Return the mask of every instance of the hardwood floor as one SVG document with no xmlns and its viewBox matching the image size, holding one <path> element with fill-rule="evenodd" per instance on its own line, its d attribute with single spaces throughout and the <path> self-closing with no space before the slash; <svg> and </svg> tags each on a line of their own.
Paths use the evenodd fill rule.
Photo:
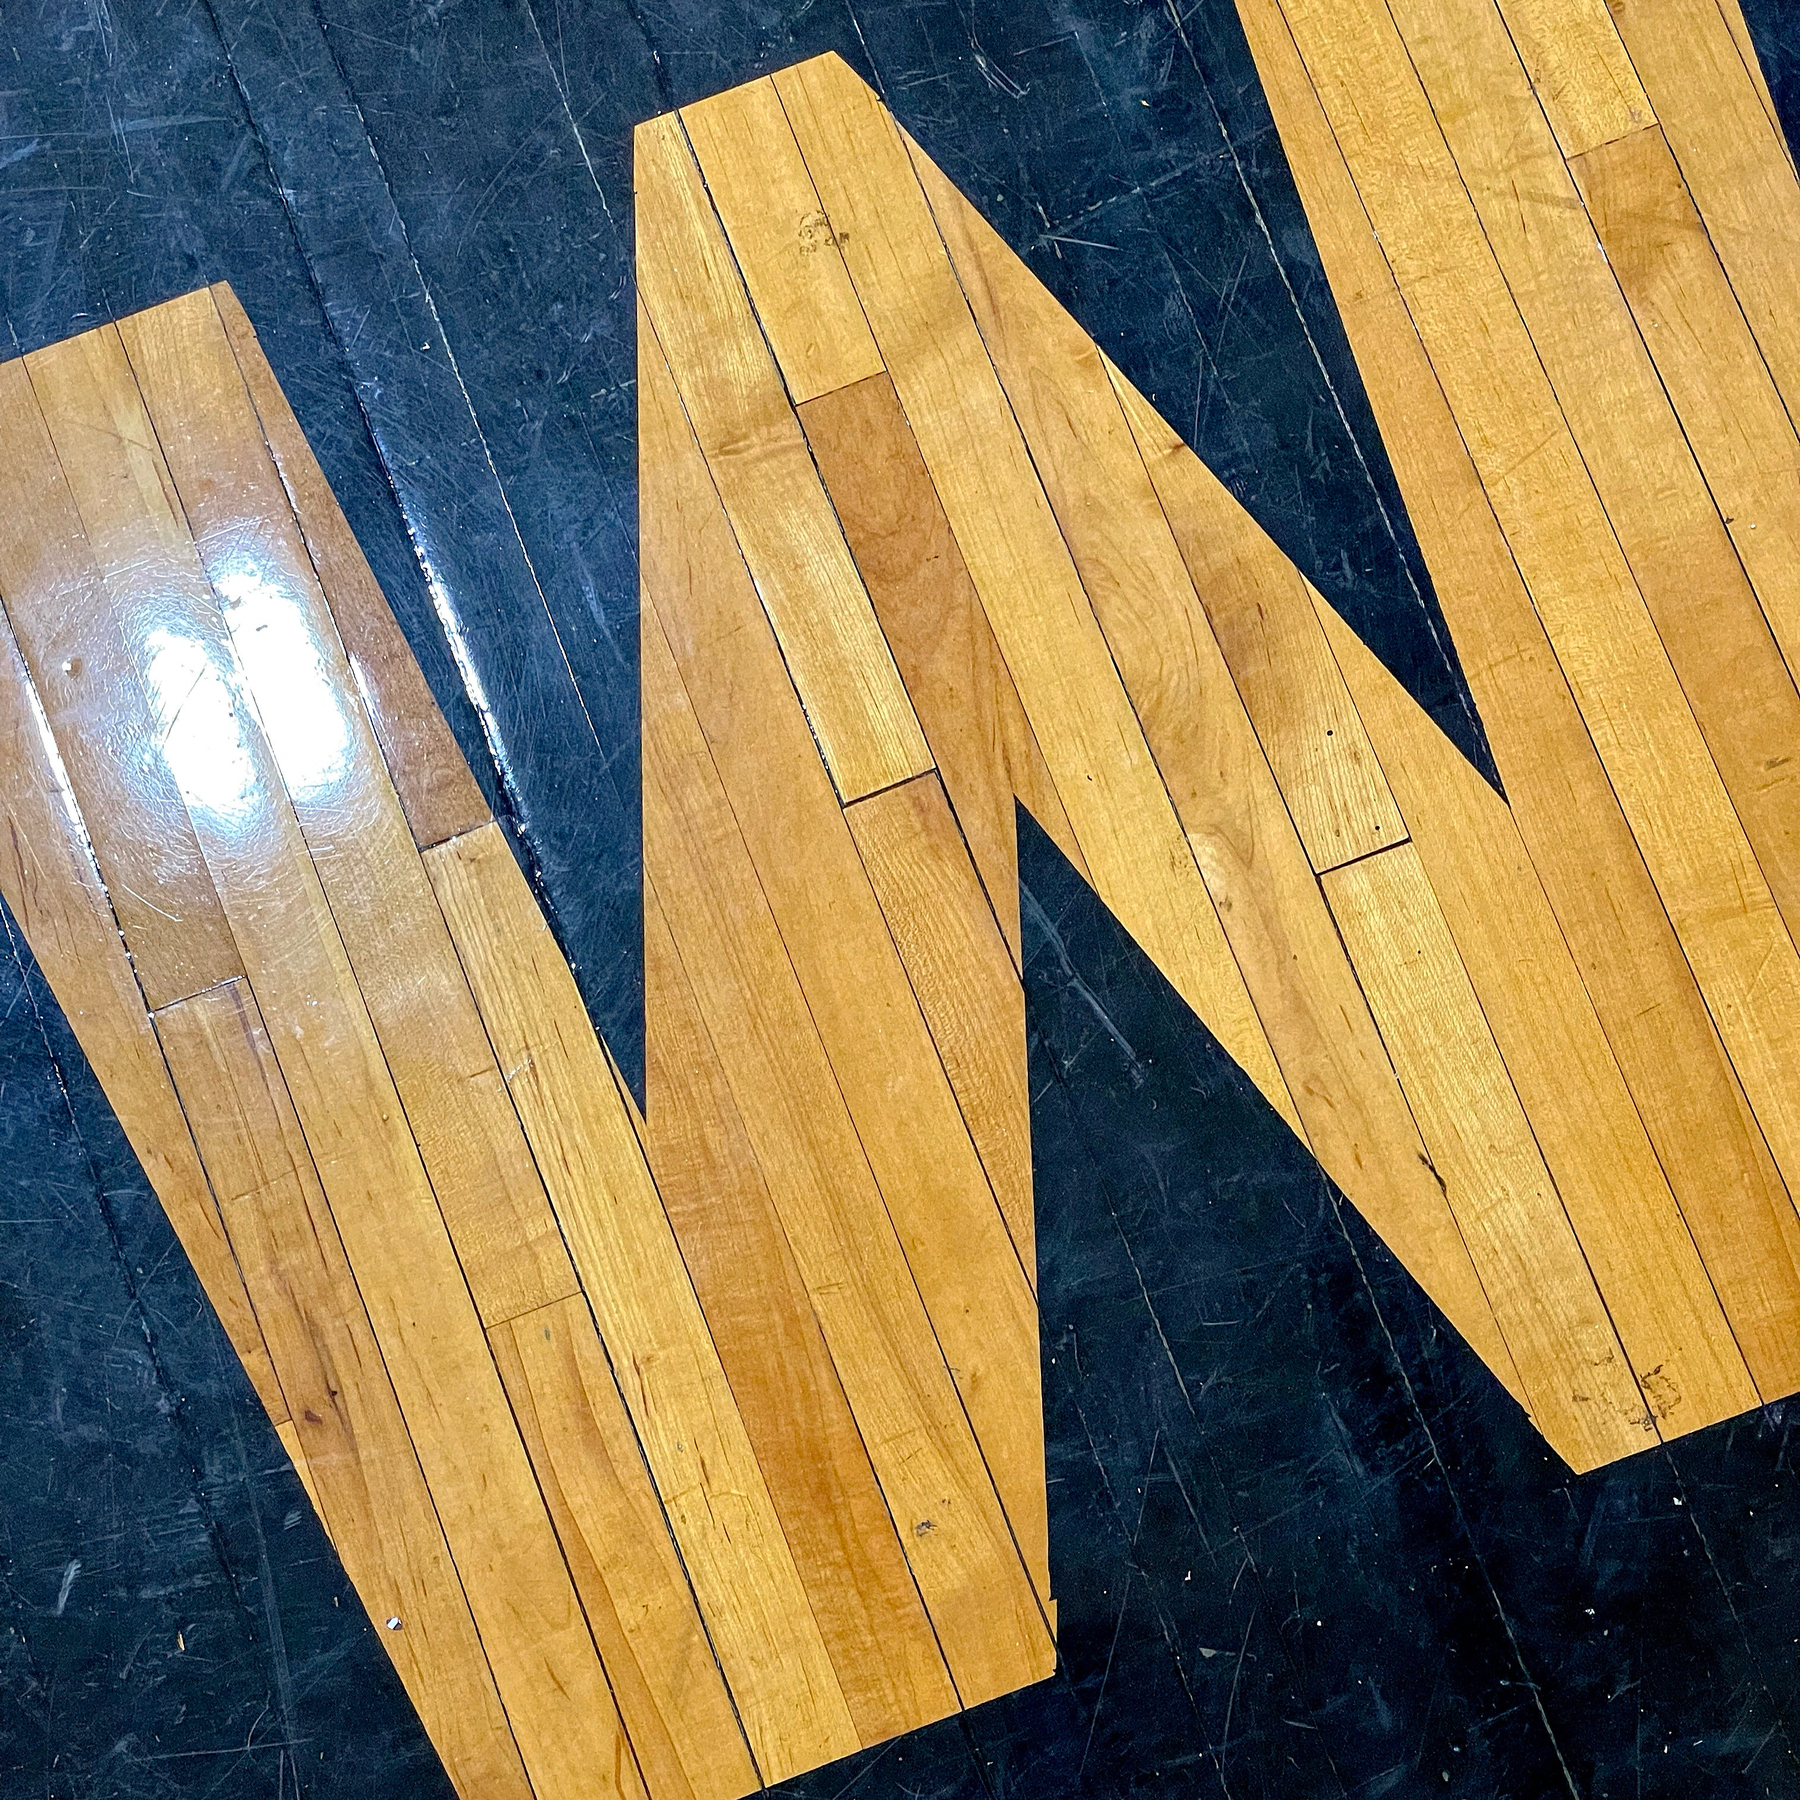
<svg viewBox="0 0 1800 1800">
<path fill-rule="evenodd" d="M 640 1113 L 229 288 L 204 289 L 0 366 L 0 800 L 10 827 L 1 884 L 461 1793 L 728 1800 L 1048 1677 L 1055 1666 L 1015 808 L 1026 808 L 1573 1470 L 1586 1471 L 1800 1390 L 1800 1099 L 1790 1078 L 1800 1031 L 1800 688 L 1791 308 L 1799 191 L 1733 4 L 1379 6 L 1371 0 L 1238 0 L 1243 23 L 1506 790 L 1496 792 L 843 63 L 826 55 L 641 125 L 636 134 L 647 1083 Z"/>
</svg>

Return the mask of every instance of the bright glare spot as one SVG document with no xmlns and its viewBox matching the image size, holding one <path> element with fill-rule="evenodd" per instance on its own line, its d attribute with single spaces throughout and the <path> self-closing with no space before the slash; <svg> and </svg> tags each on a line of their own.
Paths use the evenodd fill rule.
<svg viewBox="0 0 1800 1800">
<path fill-rule="evenodd" d="M 313 631 L 296 599 L 252 570 L 235 570 L 218 577 L 214 585 L 223 598 L 232 639 L 288 790 L 296 800 L 308 798 L 342 778 L 349 759 L 351 736 L 342 696 L 335 687 Z"/>
<path fill-rule="evenodd" d="M 243 738 L 236 700 L 226 674 L 217 667 L 201 644 L 189 637 L 159 629 L 147 635 L 149 683 L 163 733 L 165 754 L 186 801 L 214 812 L 231 813 L 239 810 L 251 792 L 255 772 Z"/>
</svg>

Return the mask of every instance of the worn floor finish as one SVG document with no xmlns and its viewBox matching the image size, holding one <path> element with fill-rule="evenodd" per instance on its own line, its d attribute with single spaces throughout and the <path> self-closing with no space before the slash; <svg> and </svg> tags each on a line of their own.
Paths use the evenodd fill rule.
<svg viewBox="0 0 1800 1800">
<path fill-rule="evenodd" d="M 8 104 L 79 107 L 84 89 L 49 76 L 92 48 L 109 107 L 148 66 L 213 76 L 218 116 L 185 111 L 129 179 L 44 182 L 45 157 L 88 170 L 115 153 L 34 116 L 14 165 L 7 302 L 21 349 L 221 274 L 237 285 L 484 784 L 521 828 L 596 1018 L 638 1088 L 634 658 L 628 440 L 652 406 L 649 379 L 630 418 L 631 282 L 602 276 L 631 124 L 843 38 L 945 169 L 1009 228 L 1022 190 L 1042 216 L 1013 241 L 1445 727 L 1485 763 L 1379 444 L 1269 140 L 1234 22 L 1137 16 L 1009 38 L 1001 26 L 890 44 L 879 20 L 819 20 L 761 43 L 731 19 L 667 23 L 638 95 L 588 87 L 598 66 L 630 88 L 627 21 L 500 12 L 429 27 L 396 59 L 393 20 L 326 17 L 321 34 L 187 14 L 19 41 L 44 76 Z M 1145 1784 L 1252 1792 L 1790 1792 L 1791 1648 L 1774 1579 L 1789 1527 L 1779 1408 L 1572 1484 L 1462 1345 L 1300 1154 L 1277 1117 L 1029 823 L 1019 860 L 1038 1210 L 1008 1209 L 998 1137 L 982 1150 L 1008 1229 L 1038 1236 L 1052 1559 L 1064 1670 L 1055 1681 L 825 1773 L 821 1792 L 1117 1792 Z M 21 1233 L 19 1356 L 48 1373 L 16 1384 L 31 1483 L 6 1510 L 8 1755 L 50 1792 L 398 1786 L 422 1768 L 420 1739 L 339 1590 L 285 1464 L 41 986 L 20 988 L 24 1156 L 18 1217 L 29 1226 L 74 1144 L 73 1215 L 42 1262 Z M 65 1401 L 91 1393 L 96 1366 L 51 1319 L 97 1305 L 129 1321 L 147 1429 L 70 1430 Z M 907 789 L 833 768 L 858 850 L 892 915 L 925 864 L 891 854 L 932 824 Z M 649 1117 L 695 1065 L 656 1025 L 682 977 L 658 948 L 695 932 L 649 913 Z M 1068 107 L 1055 145 L 1014 150 L 1028 135 L 1074 56 L 1102 102 Z M 310 284 L 348 361 L 369 438 L 358 438 L 345 379 L 304 350 Z M 518 1349 L 508 1384 L 561 1378 L 514 1328 L 517 1293 L 480 1310 Z M 172 1426 L 185 1533 L 172 1566 L 155 1461 Z M 529 397 L 611 357 L 617 379 L 581 406 Z M 93 1229 L 94 1302 L 65 1286 L 75 1228 Z M 831 442 L 866 457 L 870 442 L 802 411 L 828 485 Z M 214 1712 L 181 1692 L 192 1642 L 206 1642 Z M 44 1494 L 105 1495 L 74 1539 Z M 354 1692 L 390 1696 L 347 1724 L 338 1665 L 360 1654 Z M 1133 292 L 1066 266 L 1150 263 Z M 1096 117 L 1111 127 L 1108 158 L 1070 151 Z M 1128 248 L 1082 219 L 1147 218 Z M 492 1032 L 512 973 L 497 967 L 481 1004 Z M 904 95 L 950 93 L 955 133 Z M 1261 293 L 1260 334 L 1225 352 Z M 446 184 L 448 151 L 488 164 Z M 1208 278 L 1200 254 L 1234 257 L 1230 279 Z M 720 71 L 717 45 L 743 41 L 746 60 Z M 1152 135 L 1124 109 L 1154 95 Z M 815 1003 L 833 975 L 797 970 Z M 54 209 L 98 207 L 89 230 Z"/>
</svg>

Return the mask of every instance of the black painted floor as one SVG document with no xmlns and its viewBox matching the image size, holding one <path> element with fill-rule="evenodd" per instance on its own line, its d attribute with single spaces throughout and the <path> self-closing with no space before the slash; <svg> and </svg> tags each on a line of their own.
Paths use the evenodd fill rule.
<svg viewBox="0 0 1800 1800">
<path fill-rule="evenodd" d="M 0 302 L 19 351 L 222 277 L 235 285 L 468 754 L 531 854 L 592 1009 L 625 1068 L 641 1080 L 630 128 L 641 118 L 830 47 L 845 55 L 1472 757 L 1487 756 L 1230 6 L 1007 0 L 594 0 L 20 0 L 0 12 Z M 1781 1407 L 1575 1482 L 1550 1459 L 1510 1404 L 1029 822 L 1023 824 L 1054 1568 L 1066 1669 L 1058 1681 L 791 1785 L 805 1796 L 1318 1795 L 1800 1795 L 1792 1721 L 1800 1680 L 1800 1512 Z M 0 965 L 0 1795 L 73 1797 L 447 1795 L 448 1789 L 221 1333 L 15 931 Z M 1748 7 L 1791 135 L 1800 111 L 1800 28 L 1778 0 Z"/>
</svg>

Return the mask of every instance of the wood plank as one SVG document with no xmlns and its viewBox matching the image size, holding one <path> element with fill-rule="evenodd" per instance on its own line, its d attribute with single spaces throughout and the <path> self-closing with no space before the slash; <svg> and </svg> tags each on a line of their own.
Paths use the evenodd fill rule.
<svg viewBox="0 0 1800 1800">
<path fill-rule="evenodd" d="M 666 369 L 646 339 L 639 365 L 641 564 L 644 603 L 656 609 L 817 1030 L 996 1487 L 1041 1595 L 1047 1592 L 1047 1532 L 1037 1321 L 1031 1288 L 782 663 Z"/>
<path fill-rule="evenodd" d="M 532 1793 L 441 1526 L 266 1029 L 245 983 L 236 981 L 160 1011 L 157 1027 L 292 1407 L 296 1460 L 335 1549 L 458 1792 L 474 1800 L 493 1794 L 528 1800 Z"/>
<path fill-rule="evenodd" d="M 1766 99 L 1759 64 L 1744 53 L 1746 33 L 1729 22 L 1730 0 L 1617 0 L 1612 13 L 1716 250 L 1790 414 L 1800 418 L 1800 324 L 1791 301 L 1800 275 L 1800 187 L 1786 140 Z"/>
<path fill-rule="evenodd" d="M 1241 0 L 1239 7 L 1340 311 L 1514 809 L 1516 823 L 1676 1196 L 1693 1220 L 1709 1207 L 1780 1210 L 1788 1204 L 1615 795 L 1595 752 L 1276 2 Z M 1741 1277 L 1759 1279 L 1748 1256 Z"/>
<path fill-rule="evenodd" d="M 839 793 L 847 801 L 921 772 L 931 764 L 918 723 L 807 449 L 676 116 L 638 126 L 635 137 L 640 335 L 658 336 L 795 681 Z"/>
<path fill-rule="evenodd" d="M 646 858 L 673 939 L 889 1506 L 962 1703 L 971 1706 L 1050 1674 L 1053 1647 L 996 1495 L 820 1041 L 664 636 L 647 586 L 644 612 L 643 683 Z"/>
<path fill-rule="evenodd" d="M 156 1007 L 239 974 L 242 966 L 179 794 L 156 748 L 153 721 L 141 692 L 125 675 L 116 634 L 91 629 L 100 579 L 23 358 L 0 365 L 0 432 L 9 451 L 0 475 L 0 590 L 46 715 L 148 1006 Z"/>
<path fill-rule="evenodd" d="M 1800 1096 L 1786 1076 L 1800 1047 L 1800 963 L 1559 410 L 1386 8 L 1365 0 L 1327 10 L 1312 0 L 1288 0 L 1287 13 L 1316 74 L 1377 229 L 1540 615 L 1778 1166 L 1800 1176 Z"/>
<path fill-rule="evenodd" d="M 885 373 L 807 403 L 799 411 L 807 436 L 909 693 L 915 697 L 930 749 L 1016 964 L 1020 956 L 1015 795 L 1085 878 L 1092 879 L 891 382 Z"/>
<path fill-rule="evenodd" d="M 416 1449 L 534 1789 L 640 1795 L 644 1791 L 447 1232 L 324 895 L 192 545 L 170 501 L 173 484 L 157 454 L 117 332 L 107 327 L 42 354 L 61 363 L 57 391 L 78 401 L 79 461 L 62 459 L 91 539 L 101 551 L 109 611 L 157 713 L 159 729 L 317 1168 Z"/>
<path fill-rule="evenodd" d="M 1499 12 L 1564 157 L 1572 158 L 1654 124 L 1656 118 L 1604 0 L 1499 0 Z"/>
<path fill-rule="evenodd" d="M 490 817 L 489 809 L 264 354 L 248 318 L 228 283 L 218 282 L 211 292 L 341 637 L 416 841 L 425 847 L 473 828 Z"/>
<path fill-rule="evenodd" d="M 1754 1403 L 1738 1363 L 1746 1359 L 1765 1393 L 1785 1391 L 1800 1375 L 1800 1223 L 1762 1154 L 1765 1186 L 1698 1190 L 1684 1222 L 1508 808 L 1323 599 L 1319 611 L 1401 800 L 1415 845 L 1532 1129 L 1663 1435 L 1697 1428 Z M 1745 1129 L 1748 1110 L 1728 1093 L 1729 1118 Z M 1720 1329 L 1721 1300 L 1736 1342 Z"/>
<path fill-rule="evenodd" d="M 1578 1474 L 1656 1442 L 1655 1427 L 1538 1147 L 1414 846 L 1407 843 L 1324 875 L 1324 889 L 1445 1189 L 1512 1353 L 1534 1423 Z"/>
<path fill-rule="evenodd" d="M 651 885 L 646 889 L 647 1149 L 655 1177 L 860 1738 L 872 1745 L 955 1711 L 955 1692 L 786 1237 Z"/>
<path fill-rule="evenodd" d="M 898 131 L 871 91 L 833 54 L 785 70 L 775 78 L 816 187 L 844 242 L 846 261 L 923 456 L 1101 897 L 1286 1120 L 1298 1130 L 1298 1117 L 1168 797 L 951 267 Z"/>
<path fill-rule="evenodd" d="M 604 1342 L 625 1376 L 625 1395 L 758 1764 L 773 1782 L 848 1753 L 857 1742 L 840 1690 L 623 1101 L 565 961 L 497 823 L 426 853 L 432 879 L 571 1247 Z"/>
<path fill-rule="evenodd" d="M 1114 365 L 1103 360 L 1188 571 L 1313 867 L 1317 872 L 1404 840 L 1405 832 L 1382 771 L 1317 623 L 1308 582 L 1227 489 Z"/>
<path fill-rule="evenodd" d="M 1029 1281 L 1036 1283 L 1029 1090 L 1023 988 L 940 781 L 934 773 L 856 803 L 845 816 Z"/>
<path fill-rule="evenodd" d="M 1800 925 L 1800 698 L 1702 473 L 1491 0 L 1402 0 L 1392 9 L 1530 337 L 1534 369 L 1540 361 L 1665 651 L 1771 894 L 1790 926 Z M 1642 693 L 1635 667 L 1627 684 L 1595 689 L 1597 704 L 1619 708 Z M 1731 1039 L 1742 1077 L 1756 1090 L 1749 1047 Z M 1800 1019 L 1787 1027 L 1765 1012 L 1763 1030 L 1800 1034 Z M 1691 777 L 1716 790 L 1709 771 L 1696 759 Z M 1723 998 L 1703 971 L 1702 988 L 1727 1008 L 1737 1003 Z M 1794 999 L 1800 1002 L 1800 961 L 1794 961 Z M 1560 650 L 1573 634 L 1551 628 Z M 1681 892 L 1670 896 L 1682 930 Z"/>
<path fill-rule="evenodd" d="M 1097 348 L 921 153 L 918 168 L 955 266 L 1105 638 L 1188 838 L 1315 1155 L 1459 1329 L 1510 1387 L 1516 1382 L 1501 1335 L 1441 1189 L 1425 1168 L 1419 1138 L 1313 873 L 1194 588 Z"/>
<path fill-rule="evenodd" d="M 4 612 L 0 612 L 0 871 L 0 890 L 134 1151 L 254 1388 L 275 1423 L 286 1419 L 288 1410 L 244 1283 L 173 1087 L 49 726 Z"/>
<path fill-rule="evenodd" d="M 1570 167 L 1603 245 L 1609 267 L 1624 293 L 1791 672 L 1800 668 L 1800 440 L 1777 392 L 1661 130 L 1652 129 L 1572 160 Z M 1747 669 L 1732 689 L 1737 702 L 1755 707 L 1754 672 Z M 1784 784 L 1776 790 L 1791 807 L 1793 794 Z"/>
<path fill-rule="evenodd" d="M 606 1353 L 583 1295 L 575 1295 L 490 1329 L 488 1335 L 647 1786 L 656 1800 L 734 1800 L 761 1785 Z"/>
<path fill-rule="evenodd" d="M 1750 30 L 1739 0 L 1718 0 L 1719 7 L 1767 117 L 1775 129 L 1777 137 L 1786 145 L 1785 134 Z M 1790 162 L 1792 156 L 1788 145 Z"/>
<path fill-rule="evenodd" d="M 356 684 L 209 291 L 202 290 L 122 321 L 119 329 L 218 607 L 315 865 L 483 1322 L 491 1324 L 577 1291 L 573 1268 L 367 717 L 358 701 Z"/>
<path fill-rule="evenodd" d="M 880 356 L 844 267 L 835 232 L 813 188 L 772 82 L 766 76 L 682 109 L 681 118 L 764 331 L 795 405 L 881 372 Z"/>
</svg>

